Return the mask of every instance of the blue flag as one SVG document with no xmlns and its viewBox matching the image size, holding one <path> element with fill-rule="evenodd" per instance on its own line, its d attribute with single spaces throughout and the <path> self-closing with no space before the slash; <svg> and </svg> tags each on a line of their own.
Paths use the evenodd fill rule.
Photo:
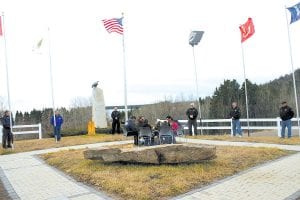
<svg viewBox="0 0 300 200">
<path fill-rule="evenodd" d="M 291 14 L 291 19 L 290 23 L 291 25 L 294 21 L 295 22 L 300 19 L 300 3 L 297 4 L 291 7 L 287 8 L 290 12 Z"/>
</svg>

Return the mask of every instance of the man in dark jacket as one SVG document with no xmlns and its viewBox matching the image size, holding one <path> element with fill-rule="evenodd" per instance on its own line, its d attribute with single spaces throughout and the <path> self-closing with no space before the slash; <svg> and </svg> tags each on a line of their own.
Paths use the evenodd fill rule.
<svg viewBox="0 0 300 200">
<path fill-rule="evenodd" d="M 61 132 L 61 127 L 64 121 L 62 116 L 60 115 L 59 111 L 55 111 L 55 116 L 52 116 L 50 122 L 54 129 L 54 135 L 56 142 L 60 141 L 61 139 L 61 135 L 60 130 Z"/>
<path fill-rule="evenodd" d="M 188 122 L 189 134 L 192 135 L 192 125 L 194 128 L 194 134 L 197 135 L 197 120 L 198 112 L 196 108 L 194 107 L 194 103 L 192 103 L 191 102 L 190 107 L 186 112 L 186 114 L 188 118 Z"/>
<path fill-rule="evenodd" d="M 111 117 L 113 121 L 112 124 L 112 134 L 116 133 L 115 132 L 117 126 L 117 133 L 120 133 L 120 118 L 121 116 L 120 112 L 119 112 L 117 107 L 115 107 L 113 112 L 111 113 Z"/>
<path fill-rule="evenodd" d="M 136 118 L 135 116 L 131 116 L 129 120 L 128 120 L 126 125 L 125 126 L 126 129 L 128 133 L 128 137 L 130 134 L 130 136 L 134 136 L 134 145 L 138 145 L 138 130 L 135 120 L 136 122 Z"/>
<path fill-rule="evenodd" d="M 294 114 L 294 113 L 290 107 L 288 106 L 286 101 L 283 101 L 281 104 L 280 113 L 280 117 L 282 120 L 281 127 L 282 125 L 281 134 L 281 138 L 285 138 L 285 130 L 286 126 L 288 130 L 288 138 L 291 138 L 291 132 L 292 124 L 291 119 L 293 118 Z"/>
<path fill-rule="evenodd" d="M 240 123 L 240 119 L 239 121 L 241 115 L 239 107 L 238 107 L 236 102 L 233 102 L 231 107 L 230 116 L 231 120 L 232 118 L 232 126 L 233 132 L 233 136 L 236 136 L 236 133 L 238 133 L 239 137 L 242 137 L 242 132 Z"/>
<path fill-rule="evenodd" d="M 9 118 L 11 117 L 11 115 L 10 111 L 5 111 L 4 115 L 1 120 L 2 121 L 3 129 L 2 142 L 2 146 L 4 149 L 8 148 L 12 148 L 13 140 L 13 135 L 11 129 L 14 122 L 13 123 L 13 119 Z"/>
</svg>

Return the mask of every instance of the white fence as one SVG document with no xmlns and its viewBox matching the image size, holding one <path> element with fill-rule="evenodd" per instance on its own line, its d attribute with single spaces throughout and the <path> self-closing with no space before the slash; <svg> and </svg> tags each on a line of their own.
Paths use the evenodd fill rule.
<svg viewBox="0 0 300 200">
<path fill-rule="evenodd" d="M 233 135 L 232 128 L 232 120 L 230 119 L 203 119 L 201 120 L 202 124 L 202 127 L 199 126 L 200 124 L 200 120 L 197 120 L 197 125 L 198 125 L 197 129 L 199 130 L 202 128 L 202 130 L 231 130 L 231 135 Z M 278 116 L 277 118 L 263 118 L 249 119 L 249 122 L 272 122 L 277 125 L 275 126 L 255 126 L 251 125 L 249 126 L 249 130 L 277 130 L 278 137 L 281 137 L 281 120 Z M 228 123 L 227 127 L 223 125 L 221 126 L 213 125 L 215 126 L 209 126 L 209 123 Z M 178 120 L 179 122 L 183 124 L 187 124 L 188 120 Z M 246 123 L 246 126 L 242 126 L 242 129 L 247 130 L 248 128 Z M 247 122 L 247 119 L 240 119 L 240 122 Z M 292 129 L 298 129 L 298 126 L 293 126 Z M 292 121 L 297 121 L 297 119 L 293 117 Z M 188 129 L 187 125 L 184 125 L 184 129 Z M 165 121 L 163 120 L 157 119 L 157 121 Z"/>
<path fill-rule="evenodd" d="M 37 124 L 31 125 L 17 125 L 13 126 L 13 133 L 14 135 L 27 134 L 37 134 L 39 135 L 39 139 L 42 139 L 42 130 L 41 123 Z M 23 131 L 15 131 L 18 129 L 27 129 L 25 128 L 30 128 L 32 129 L 33 128 L 37 130 Z M 0 127 L 0 143 L 2 143 L 2 127 Z"/>
</svg>

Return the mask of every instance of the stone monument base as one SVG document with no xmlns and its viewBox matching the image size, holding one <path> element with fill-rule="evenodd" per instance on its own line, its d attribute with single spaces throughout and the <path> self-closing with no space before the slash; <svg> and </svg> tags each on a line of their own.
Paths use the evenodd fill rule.
<svg viewBox="0 0 300 200">
<path fill-rule="evenodd" d="M 185 144 L 168 144 L 166 145 L 161 145 L 146 147 L 138 147 L 129 149 L 113 148 L 105 147 L 94 149 L 89 149 L 84 151 L 84 155 L 85 159 L 99 160 L 105 163 L 122 162 L 129 163 L 168 164 L 191 163 L 197 163 L 201 162 L 205 160 L 210 160 L 216 158 L 216 147 L 212 146 L 205 145 Z"/>
</svg>

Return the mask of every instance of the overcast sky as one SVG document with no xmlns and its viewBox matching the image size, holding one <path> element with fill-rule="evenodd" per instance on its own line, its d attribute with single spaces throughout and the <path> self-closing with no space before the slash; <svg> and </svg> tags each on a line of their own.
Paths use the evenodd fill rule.
<svg viewBox="0 0 300 200">
<path fill-rule="evenodd" d="M 291 72 L 285 6 L 292 6 L 299 1 L 275 0 L 254 1 L 246 0 L 216 0 L 212 1 L 196 0 L 142 0 L 138 1 L 128 0 L 59 0 L 0 0 L 0 11 L 5 13 L 5 21 L 11 102 L 12 110 L 30 110 L 34 108 L 52 107 L 50 84 L 47 28 L 50 27 L 50 39 L 54 86 L 55 107 L 69 107 L 71 100 L 77 97 L 90 97 L 92 92 L 91 84 L 96 81 L 100 81 L 100 86 L 104 91 L 105 105 L 123 105 L 124 101 L 123 88 L 123 59 L 122 36 L 116 33 L 109 34 L 104 28 L 101 20 L 118 17 L 124 12 L 125 51 L 127 74 L 128 98 L 128 104 L 142 104 L 156 102 L 170 96 L 175 97 L 183 96 L 187 98 L 196 94 L 192 48 L 188 43 L 189 34 L 191 30 L 203 30 L 205 33 L 200 44 L 195 47 L 195 52 L 198 75 L 199 93 L 201 97 L 212 95 L 216 87 L 226 79 L 237 79 L 240 84 L 243 80 L 243 71 L 239 25 L 245 23 L 248 17 L 252 17 L 255 27 L 256 33 L 243 44 L 247 78 L 256 83 L 264 83 L 280 76 Z M 300 21 L 290 25 L 290 33 L 294 58 L 294 68 L 298 69 L 300 62 L 300 41 Z M 0 96 L 7 98 L 3 37 L 0 40 Z M 44 40 L 40 54 L 33 52 L 32 48 L 42 37 Z"/>
</svg>

